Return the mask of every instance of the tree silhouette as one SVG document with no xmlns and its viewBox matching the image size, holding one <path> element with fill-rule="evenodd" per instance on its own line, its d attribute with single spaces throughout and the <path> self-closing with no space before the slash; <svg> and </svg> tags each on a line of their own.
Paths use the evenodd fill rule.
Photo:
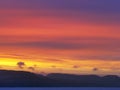
<svg viewBox="0 0 120 90">
<path fill-rule="evenodd" d="M 100 69 L 96 68 L 93 68 L 93 71 L 98 71 Z"/>
<path fill-rule="evenodd" d="M 36 69 L 33 67 L 28 67 L 28 69 L 34 71 Z"/>
<path fill-rule="evenodd" d="M 17 64 L 19 68 L 24 69 L 22 68 L 26 65 L 25 64 L 24 62 L 18 62 Z"/>
</svg>

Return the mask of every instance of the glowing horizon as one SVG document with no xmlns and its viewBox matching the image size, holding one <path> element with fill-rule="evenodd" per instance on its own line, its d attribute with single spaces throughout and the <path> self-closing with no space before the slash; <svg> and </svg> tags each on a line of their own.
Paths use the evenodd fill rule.
<svg viewBox="0 0 120 90">
<path fill-rule="evenodd" d="M 61 73 L 84 74 L 93 74 L 102 75 L 111 74 L 120 75 L 120 65 L 119 67 L 120 61 L 120 42 L 119 44 L 120 38 L 120 14 L 119 7 L 120 0 L 99 0 L 95 1 L 95 0 L 90 1 L 84 0 L 51 0 L 53 1 L 47 0 L 28 0 L 30 1 L 24 0 L 1 0 L 0 3 L 0 59 L 0 63 L 1 69 L 20 70 L 31 71 L 37 73 L 43 72 L 48 73 Z M 24 68 L 22 69 L 17 66 L 17 62 L 24 62 L 25 64 Z M 35 70 L 27 69 L 30 67 L 35 68 Z"/>
</svg>

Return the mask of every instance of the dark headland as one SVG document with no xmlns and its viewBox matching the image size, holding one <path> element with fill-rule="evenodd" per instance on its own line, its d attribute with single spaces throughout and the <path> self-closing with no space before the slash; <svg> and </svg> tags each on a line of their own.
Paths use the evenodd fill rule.
<svg viewBox="0 0 120 90">
<path fill-rule="evenodd" d="M 46 76 L 41 75 L 28 72 L 22 71 L 12 71 L 4 70 L 0 70 L 0 87 L 120 87 L 120 77 L 119 77 L 115 75 L 109 75 L 102 77 L 95 75 L 77 75 L 67 74 L 63 74 L 57 73 L 49 74 Z"/>
</svg>

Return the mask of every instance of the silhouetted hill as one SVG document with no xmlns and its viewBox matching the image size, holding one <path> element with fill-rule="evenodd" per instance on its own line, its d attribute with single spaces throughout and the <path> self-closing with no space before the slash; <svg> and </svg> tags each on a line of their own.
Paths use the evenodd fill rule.
<svg viewBox="0 0 120 90">
<path fill-rule="evenodd" d="M 48 87 L 50 82 L 51 84 L 51 80 L 44 76 L 35 74 L 33 73 L 21 71 L 11 71 L 1 70 L 0 73 L 0 86 L 2 87 L 6 86 L 4 87 L 8 86 L 6 87 L 12 87 L 10 86 L 16 87 L 21 86 L 19 87 L 23 86 L 21 87 L 32 86 L 30 87 L 34 86 L 33 87 L 43 86 L 47 86 L 48 84 Z"/>
<path fill-rule="evenodd" d="M 64 85 L 69 86 L 70 85 L 74 87 L 74 86 L 78 87 L 82 87 L 80 86 L 85 87 L 120 87 L 120 77 L 119 77 L 115 75 L 109 75 L 102 77 L 95 75 L 78 75 L 66 74 L 52 73 L 54 74 L 49 74 L 46 76 L 52 79 L 57 80 L 59 80 L 57 81 L 62 83 L 60 85 L 64 83 Z"/>
<path fill-rule="evenodd" d="M 0 70 L 0 87 L 120 87 L 120 77 L 113 75 L 109 75 L 102 77 L 95 75 L 80 75 L 64 74 L 58 74 L 60 73 L 53 74 L 49 74 L 46 76 L 41 75 L 28 72 L 20 71 L 14 71 Z"/>
</svg>

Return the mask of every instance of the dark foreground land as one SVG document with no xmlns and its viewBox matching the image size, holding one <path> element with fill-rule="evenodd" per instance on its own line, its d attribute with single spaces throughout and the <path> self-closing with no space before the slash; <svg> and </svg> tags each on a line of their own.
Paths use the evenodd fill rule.
<svg viewBox="0 0 120 90">
<path fill-rule="evenodd" d="M 50 74 L 46 76 L 34 74 L 34 73 L 19 71 L 11 71 L 1 70 L 0 73 L 0 87 L 120 87 L 120 77 L 114 75 L 110 75 L 102 77 L 95 75 L 78 75 L 62 74 Z"/>
</svg>

